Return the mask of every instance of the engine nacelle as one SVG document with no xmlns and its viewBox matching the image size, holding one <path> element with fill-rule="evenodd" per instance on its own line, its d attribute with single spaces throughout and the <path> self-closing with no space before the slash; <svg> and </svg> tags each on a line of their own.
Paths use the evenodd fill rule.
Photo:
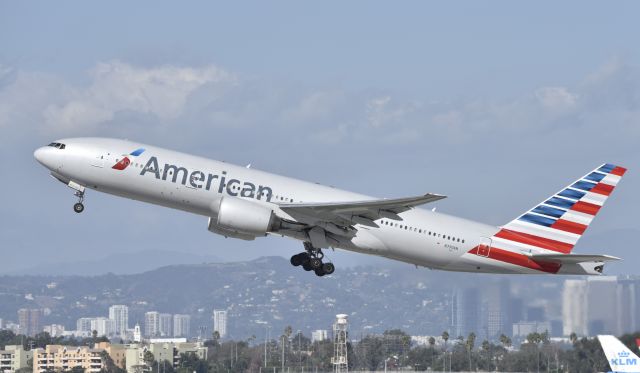
<svg viewBox="0 0 640 373">
<path fill-rule="evenodd" d="M 253 240 L 257 237 L 266 235 L 271 229 L 274 224 L 275 216 L 272 209 L 254 202 L 235 197 L 222 197 L 220 201 L 212 206 L 212 217 L 210 217 L 208 227 L 209 231 L 229 237 L 237 238 L 247 240 Z"/>
</svg>

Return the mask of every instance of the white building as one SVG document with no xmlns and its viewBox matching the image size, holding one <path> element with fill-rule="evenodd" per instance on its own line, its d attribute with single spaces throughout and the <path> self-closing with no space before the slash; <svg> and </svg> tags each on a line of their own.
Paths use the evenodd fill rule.
<svg viewBox="0 0 640 373">
<path fill-rule="evenodd" d="M 33 358 L 33 351 L 25 351 L 21 345 L 7 345 L 4 350 L 0 350 L 0 373 L 15 373 L 19 369 L 28 367 L 28 360 Z"/>
<path fill-rule="evenodd" d="M 90 332 L 92 331 L 91 324 L 92 320 L 96 319 L 94 318 L 90 318 L 85 317 L 78 319 L 76 325 L 76 330 L 80 332 Z"/>
<path fill-rule="evenodd" d="M 159 326 L 158 330 L 161 337 L 168 337 L 172 336 L 173 319 L 173 315 L 165 313 L 163 313 L 159 315 Z"/>
<path fill-rule="evenodd" d="M 184 337 L 188 338 L 190 335 L 190 321 L 191 317 L 189 315 L 179 314 L 175 314 L 173 317 L 173 337 Z"/>
<path fill-rule="evenodd" d="M 159 336 L 159 325 L 160 315 L 157 311 L 145 312 L 145 322 L 144 335 L 148 337 L 154 337 Z"/>
<path fill-rule="evenodd" d="M 550 322 L 546 321 L 542 322 L 534 321 L 520 321 L 512 325 L 512 334 L 514 338 L 526 338 L 529 334 L 534 333 L 542 333 L 546 332 L 551 333 L 551 326 Z"/>
<path fill-rule="evenodd" d="M 109 319 L 113 320 L 115 325 L 115 334 L 120 336 L 124 336 L 128 328 L 128 307 L 125 305 L 112 305 L 109 309 Z"/>
<path fill-rule="evenodd" d="M 43 331 L 47 333 L 52 337 L 59 337 L 64 336 L 65 328 L 63 325 L 55 324 L 50 324 L 52 325 L 48 325 L 44 326 Z"/>
<path fill-rule="evenodd" d="M 311 341 L 314 342 L 320 342 L 325 340 L 328 339 L 328 331 L 326 330 L 313 330 L 311 334 Z"/>
<path fill-rule="evenodd" d="M 227 335 L 227 310 L 213 310 L 214 328 L 214 333 L 216 330 L 219 334 L 220 338 L 225 338 Z"/>
<path fill-rule="evenodd" d="M 587 283 L 585 280 L 569 279 L 564 282 L 562 298 L 563 304 L 562 308 L 563 322 L 563 334 L 567 336 L 574 332 L 579 336 L 584 336 L 588 335 L 587 315 L 586 305 L 587 289 Z"/>
<path fill-rule="evenodd" d="M 134 342 L 141 342 L 142 340 L 142 335 L 140 326 L 137 322 L 136 325 L 134 327 L 133 338 Z"/>
<path fill-rule="evenodd" d="M 108 318 L 103 317 L 99 317 L 91 320 L 91 330 L 96 331 L 98 336 L 112 336 L 115 332 L 115 322 Z"/>
</svg>

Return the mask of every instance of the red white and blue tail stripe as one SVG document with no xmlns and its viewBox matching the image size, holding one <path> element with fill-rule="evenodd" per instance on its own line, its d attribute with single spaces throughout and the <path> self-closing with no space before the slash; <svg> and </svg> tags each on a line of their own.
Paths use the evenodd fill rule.
<svg viewBox="0 0 640 373">
<path fill-rule="evenodd" d="M 505 225 L 493 238 L 495 246 L 516 249 L 529 249 L 529 252 L 557 252 L 566 254 L 570 253 L 573 248 L 623 176 L 626 171 L 623 167 L 610 164 L 604 164 L 547 199 L 522 215 Z"/>
</svg>

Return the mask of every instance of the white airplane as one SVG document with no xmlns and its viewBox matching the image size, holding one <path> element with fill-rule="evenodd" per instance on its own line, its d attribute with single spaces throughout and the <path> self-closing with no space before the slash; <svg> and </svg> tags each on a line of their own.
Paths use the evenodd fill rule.
<svg viewBox="0 0 640 373">
<path fill-rule="evenodd" d="M 597 335 L 602 348 L 606 356 L 611 369 L 613 373 L 640 373 L 640 360 L 637 355 L 633 353 L 630 349 L 614 336 L 610 335 Z"/>
<path fill-rule="evenodd" d="M 208 217 L 208 230 L 224 236 L 249 240 L 270 234 L 291 237 L 304 242 L 304 251 L 291 257 L 291 263 L 321 276 L 333 273 L 335 268 L 331 262 L 323 261 L 323 248 L 337 248 L 385 257 L 433 269 L 483 273 L 534 274 L 602 274 L 604 262 L 620 259 L 609 255 L 571 254 L 572 249 L 626 171 L 623 167 L 604 164 L 503 226 L 497 227 L 415 207 L 445 198 L 445 196 L 431 193 L 413 197 L 390 199 L 378 199 L 330 187 L 243 167 L 134 142 L 107 138 L 73 138 L 58 140 L 35 151 L 36 160 L 50 170 L 52 176 L 75 190 L 79 201 L 74 206 L 75 212 L 82 213 L 86 188 L 132 199 L 178 209 Z"/>
</svg>

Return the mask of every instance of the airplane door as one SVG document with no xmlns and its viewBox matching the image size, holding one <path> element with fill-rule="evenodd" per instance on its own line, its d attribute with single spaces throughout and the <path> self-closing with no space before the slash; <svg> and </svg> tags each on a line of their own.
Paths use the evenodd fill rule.
<svg viewBox="0 0 640 373">
<path fill-rule="evenodd" d="M 492 242 L 491 238 L 485 237 L 481 237 L 480 243 L 478 247 L 478 255 L 485 257 L 488 257 L 490 253 Z"/>
</svg>

